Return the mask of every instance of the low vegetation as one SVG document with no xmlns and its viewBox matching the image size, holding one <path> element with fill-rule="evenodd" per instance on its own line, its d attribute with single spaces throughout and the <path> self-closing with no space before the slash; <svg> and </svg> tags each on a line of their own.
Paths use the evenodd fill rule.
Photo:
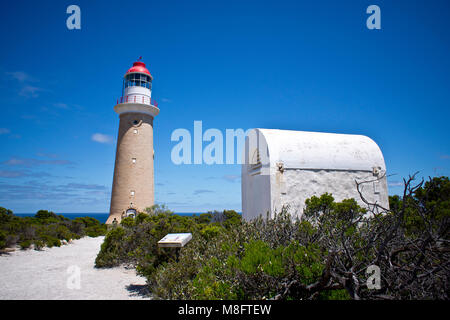
<svg viewBox="0 0 450 320">
<path fill-rule="evenodd" d="M 149 287 L 155 298 L 166 299 L 448 299 L 450 274 L 449 269 L 450 183 L 448 177 L 437 177 L 413 186 L 414 176 L 405 181 L 405 190 L 403 196 L 390 197 L 390 210 L 379 215 L 362 208 L 352 199 L 335 202 L 331 194 L 326 194 L 308 199 L 301 219 L 293 219 L 287 207 L 270 220 L 258 219 L 248 222 L 242 221 L 240 215 L 233 211 L 214 212 L 191 217 L 176 216 L 164 207 L 154 206 L 132 218 L 127 218 L 108 232 L 96 260 L 96 267 L 110 267 L 122 264 L 134 265 L 138 273 L 146 277 Z M 158 248 L 157 241 L 167 234 L 177 232 L 192 232 L 193 238 L 177 255 L 174 248 Z M 371 280 L 373 267 L 379 271 L 379 283 Z"/>
<path fill-rule="evenodd" d="M 68 241 L 86 236 L 94 237 L 105 234 L 107 230 L 106 225 L 102 224 L 96 219 L 89 217 L 80 217 L 72 220 L 65 217 L 46 210 L 41 210 L 36 213 L 34 217 L 21 217 L 14 215 L 12 211 L 4 208 L 0 206 L 0 249 L 4 249 L 8 247 L 14 247 L 18 244 L 22 250 L 32 247 L 37 250 L 47 247 L 60 246 L 63 240 Z"/>
</svg>

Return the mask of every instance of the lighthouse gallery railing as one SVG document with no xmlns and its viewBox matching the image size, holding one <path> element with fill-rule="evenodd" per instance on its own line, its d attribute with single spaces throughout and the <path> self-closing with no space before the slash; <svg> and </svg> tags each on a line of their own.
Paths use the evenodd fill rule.
<svg viewBox="0 0 450 320">
<path fill-rule="evenodd" d="M 150 98 L 150 97 L 143 95 L 133 95 L 135 94 L 132 95 L 119 97 L 117 100 L 117 104 L 122 103 L 140 103 L 148 105 L 153 105 L 156 107 L 158 107 L 158 102 L 157 104 L 156 100 Z"/>
</svg>

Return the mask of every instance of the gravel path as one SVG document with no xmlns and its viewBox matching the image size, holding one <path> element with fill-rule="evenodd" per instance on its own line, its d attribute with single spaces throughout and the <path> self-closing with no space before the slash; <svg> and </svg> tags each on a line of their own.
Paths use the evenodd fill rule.
<svg viewBox="0 0 450 320">
<path fill-rule="evenodd" d="M 91 238 L 86 237 L 60 247 L 46 248 L 42 251 L 28 250 L 24 251 L 18 250 L 6 255 L 0 255 L 0 299 L 7 300 L 19 299 L 48 300 L 58 299 L 66 300 L 131 299 L 150 299 L 145 294 L 145 279 L 136 275 L 134 269 L 126 269 L 122 267 L 107 269 L 94 269 L 94 261 L 103 241 L 104 237 Z"/>
</svg>

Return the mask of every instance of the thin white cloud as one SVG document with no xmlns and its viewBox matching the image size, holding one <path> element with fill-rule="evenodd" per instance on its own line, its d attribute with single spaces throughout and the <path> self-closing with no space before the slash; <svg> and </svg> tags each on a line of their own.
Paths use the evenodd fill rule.
<svg viewBox="0 0 450 320">
<path fill-rule="evenodd" d="M 22 96 L 30 98 L 30 97 L 34 98 L 38 97 L 40 92 L 47 91 L 49 90 L 33 85 L 29 84 L 35 82 L 39 82 L 38 80 L 31 76 L 27 73 L 22 71 L 15 71 L 13 72 L 5 72 L 6 75 L 15 80 L 19 83 L 20 86 L 19 95 Z"/>
<path fill-rule="evenodd" d="M 79 204 L 80 200 L 89 201 L 103 201 L 110 196 L 107 186 L 105 186 L 94 184 L 82 184 L 73 183 L 65 185 L 53 185 L 49 183 L 42 182 L 42 179 L 31 181 L 24 183 L 8 183 L 0 182 L 0 199 L 1 201 L 13 199 L 28 200 L 38 201 L 45 200 L 49 200 L 53 201 L 62 200 Z M 33 176 L 26 174 L 17 174 L 11 173 L 8 177 Z M 37 173 L 34 176 L 38 177 Z"/>
<path fill-rule="evenodd" d="M 1 164 L 9 166 L 33 167 L 41 165 L 68 165 L 75 164 L 71 161 L 67 160 L 42 160 L 30 158 L 17 158 L 13 157 L 8 160 L 1 162 Z"/>
<path fill-rule="evenodd" d="M 13 178 L 32 177 L 39 177 L 37 178 L 51 177 L 52 175 L 48 173 L 44 172 L 31 172 L 27 170 L 0 170 L 0 177 L 3 178 Z"/>
<path fill-rule="evenodd" d="M 388 184 L 389 187 L 396 187 L 403 186 L 404 184 L 403 182 L 397 181 L 389 181 Z"/>
<path fill-rule="evenodd" d="M 74 183 L 70 183 L 62 187 L 66 188 L 75 189 L 94 190 L 107 190 L 107 187 L 103 185 L 93 184 Z"/>
<path fill-rule="evenodd" d="M 39 96 L 38 93 L 44 91 L 45 91 L 45 89 L 29 85 L 25 85 L 24 88 L 23 86 L 19 92 L 19 95 L 26 97 L 31 97 L 35 98 Z"/>
<path fill-rule="evenodd" d="M 69 109 L 69 106 L 67 104 L 63 103 L 55 103 L 54 106 L 61 109 Z"/>
<path fill-rule="evenodd" d="M 206 180 L 211 180 L 222 179 L 231 182 L 236 182 L 240 180 L 241 178 L 241 176 L 239 175 L 234 175 L 228 174 L 230 175 L 225 175 L 221 177 L 217 177 L 213 176 L 207 177 Z"/>
<path fill-rule="evenodd" d="M 11 133 L 10 132 L 10 130 L 6 128 L 0 128 L 0 135 L 7 134 Z"/>
<path fill-rule="evenodd" d="M 241 177 L 238 175 L 224 175 L 222 178 L 227 181 L 231 182 L 235 182 L 239 180 L 240 180 Z"/>
<path fill-rule="evenodd" d="M 211 190 L 203 189 L 200 189 L 196 190 L 192 193 L 195 195 L 201 194 L 204 193 L 213 193 L 213 191 Z"/>
<path fill-rule="evenodd" d="M 20 82 L 31 81 L 31 82 L 36 81 L 35 79 L 28 74 L 22 71 L 17 71 L 13 72 L 6 72 L 6 75 L 8 75 L 14 79 Z"/>
<path fill-rule="evenodd" d="M 59 156 L 57 154 L 49 153 L 42 152 L 38 152 L 36 155 L 39 157 L 50 158 L 58 158 Z"/>
<path fill-rule="evenodd" d="M 98 133 L 96 133 L 92 135 L 91 139 L 96 142 L 100 143 L 109 144 L 113 143 L 114 141 L 113 137 L 109 135 Z"/>
<path fill-rule="evenodd" d="M 0 177 L 3 178 L 14 178 L 26 176 L 28 175 L 23 171 L 9 170 L 8 170 L 0 170 Z"/>
</svg>

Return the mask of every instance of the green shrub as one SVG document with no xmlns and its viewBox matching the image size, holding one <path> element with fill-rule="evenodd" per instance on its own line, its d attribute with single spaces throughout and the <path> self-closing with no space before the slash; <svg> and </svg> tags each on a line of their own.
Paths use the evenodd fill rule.
<svg viewBox="0 0 450 320">
<path fill-rule="evenodd" d="M 120 224 L 125 227 L 127 227 L 131 228 L 133 225 L 134 227 L 135 221 L 133 217 L 126 217 L 122 219 Z"/>
<path fill-rule="evenodd" d="M 17 243 L 19 239 L 19 236 L 15 234 L 7 234 L 5 239 L 5 243 L 6 247 L 12 247 L 16 246 Z"/>
<path fill-rule="evenodd" d="M 169 233 L 175 233 L 190 232 L 197 235 L 206 225 L 202 223 L 198 223 L 196 217 L 188 217 L 175 215 L 164 206 L 157 205 L 146 209 L 144 213 L 139 213 L 136 218 L 129 217 L 122 219 L 120 226 L 111 229 L 107 234 L 96 261 L 96 267 L 109 267 L 118 265 L 124 263 L 136 265 L 137 271 L 142 275 L 150 277 L 160 264 L 166 263 L 175 259 L 175 250 L 171 249 L 162 249 L 158 248 L 157 242 Z M 203 235 L 209 237 L 217 234 L 218 226 L 213 228 L 205 229 Z"/>
<path fill-rule="evenodd" d="M 154 206 L 148 207 L 144 209 L 144 213 L 150 216 L 156 216 L 161 214 L 168 215 L 173 214 L 174 213 L 165 206 L 166 205 L 161 205 L 155 204 Z"/>
<path fill-rule="evenodd" d="M 211 222 L 213 215 L 210 213 L 203 213 L 198 216 L 199 217 L 195 216 L 196 220 L 197 218 L 197 223 L 202 224 L 209 224 Z"/>
<path fill-rule="evenodd" d="M 6 247 L 6 242 L 7 232 L 6 232 L 2 230 L 0 230 L 0 249 L 2 249 Z"/>
<path fill-rule="evenodd" d="M 101 235 L 105 235 L 107 230 L 107 226 L 105 224 L 101 224 L 98 220 L 91 217 L 78 217 L 73 220 L 73 224 L 81 225 L 83 226 L 82 231 L 83 229 L 84 234 L 90 237 L 96 237 Z"/>
<path fill-rule="evenodd" d="M 57 215 L 54 213 L 50 211 L 44 210 L 39 210 L 35 215 L 34 217 L 38 219 L 44 220 L 45 219 L 57 219 Z"/>
<path fill-rule="evenodd" d="M 339 289 L 341 290 L 326 290 L 320 293 L 318 299 L 321 300 L 351 300 L 351 297 L 348 292 L 344 289 Z"/>
<path fill-rule="evenodd" d="M 239 298 L 240 292 L 236 290 L 234 285 L 231 281 L 218 278 L 217 275 L 224 271 L 222 270 L 221 262 L 217 258 L 213 257 L 204 267 L 199 270 L 192 282 L 192 298 L 203 300 L 234 300 Z"/>
<path fill-rule="evenodd" d="M 13 217 L 13 213 L 11 210 L 0 207 L 0 225 L 2 225 L 8 223 Z"/>
<path fill-rule="evenodd" d="M 61 246 L 61 243 L 59 239 L 53 236 L 45 234 L 46 235 L 42 235 L 41 237 L 43 241 L 46 245 L 46 246 L 50 248 L 54 246 L 59 247 Z"/>
<path fill-rule="evenodd" d="M 208 240 L 209 240 L 215 237 L 222 232 L 222 228 L 218 226 L 214 225 L 208 225 L 201 229 L 200 234 Z"/>
<path fill-rule="evenodd" d="M 26 240 L 21 242 L 19 243 L 21 244 L 19 244 L 22 250 L 28 249 L 31 246 L 32 242 L 31 240 Z"/>
<path fill-rule="evenodd" d="M 107 233 L 103 243 L 102 243 L 100 251 L 96 258 L 95 263 L 95 267 L 110 267 L 119 265 L 126 254 L 122 247 L 123 240 L 124 242 L 125 230 L 121 227 L 117 227 L 112 229 Z"/>
<path fill-rule="evenodd" d="M 34 250 L 41 250 L 45 245 L 44 241 L 39 239 L 35 239 L 34 241 L 33 239 Z"/>
<path fill-rule="evenodd" d="M 283 259 L 291 261 L 297 272 L 297 278 L 301 283 L 306 285 L 314 282 L 318 280 L 321 275 L 323 271 L 325 266 L 323 262 L 326 255 L 324 254 L 316 244 L 309 244 L 306 246 L 301 245 L 297 242 L 292 242 L 286 249 L 286 255 Z M 289 261 L 285 261 L 286 266 Z"/>
<path fill-rule="evenodd" d="M 227 229 L 231 228 L 236 227 L 240 225 L 242 221 L 242 218 L 240 214 L 233 210 L 224 210 L 223 213 L 225 219 L 223 223 L 224 227 L 229 228 Z"/>
<path fill-rule="evenodd" d="M 123 263 L 133 264 L 140 275 L 145 276 L 155 299 L 299 299 L 342 300 L 375 297 L 379 299 L 386 297 L 422 299 L 432 297 L 444 297 L 448 290 L 448 275 L 444 267 L 448 260 L 448 251 L 444 248 L 449 239 L 450 202 L 449 197 L 450 183 L 447 178 L 433 178 L 422 187 L 411 188 L 412 192 L 403 198 L 390 197 L 391 211 L 384 214 L 369 213 L 352 199 L 335 202 L 331 193 L 308 199 L 301 219 L 293 219 L 287 207 L 275 213 L 274 218 L 269 220 L 258 218 L 249 222 L 245 221 L 234 211 L 215 212 L 193 217 L 181 217 L 159 207 L 150 208 L 135 218 L 125 219 L 122 224 L 108 233 L 96 260 L 96 266 L 113 266 Z M 181 248 L 179 258 L 175 258 L 175 249 L 157 247 L 157 241 L 167 234 L 174 232 L 192 232 L 193 238 L 185 247 Z M 390 280 L 389 286 L 382 282 L 383 291 L 368 290 L 366 268 L 375 263 L 381 264 L 382 281 Z M 418 268 L 415 275 L 409 272 L 410 268 Z M 425 270 L 430 273 L 430 277 L 423 277 Z"/>
<path fill-rule="evenodd" d="M 270 248 L 269 244 L 259 240 L 258 240 L 245 244 L 244 253 L 240 262 L 239 269 L 248 274 L 255 274 L 264 272 L 265 273 L 272 276 L 282 276 L 284 272 L 282 254 L 282 248 L 272 249 Z"/>
<path fill-rule="evenodd" d="M 68 241 L 72 239 L 78 239 L 84 236 L 94 237 L 105 234 L 107 229 L 106 225 L 91 217 L 82 217 L 71 220 L 65 217 L 46 210 L 39 210 L 34 217 L 20 217 L 13 215 L 12 211 L 4 208 L 0 207 L 0 249 L 7 247 L 12 247 L 19 243 L 30 241 L 34 244 L 35 240 L 40 246 L 42 240 L 42 246 L 46 244 L 50 247 L 55 246 L 61 246 L 60 240 L 64 240 Z"/>
</svg>

